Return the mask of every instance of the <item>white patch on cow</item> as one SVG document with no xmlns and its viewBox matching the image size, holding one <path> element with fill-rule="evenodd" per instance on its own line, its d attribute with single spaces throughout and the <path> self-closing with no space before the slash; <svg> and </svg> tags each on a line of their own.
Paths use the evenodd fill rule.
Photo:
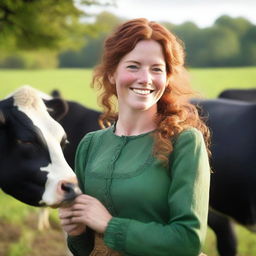
<svg viewBox="0 0 256 256">
<path fill-rule="evenodd" d="M 15 92 L 12 96 L 14 99 L 14 105 L 17 106 L 18 110 L 24 112 L 31 120 L 34 125 L 40 129 L 47 144 L 48 149 L 51 161 L 48 166 L 41 167 L 41 171 L 45 171 L 48 172 L 46 185 L 45 186 L 45 191 L 43 195 L 42 200 L 40 203 L 48 205 L 54 205 L 59 203 L 63 199 L 61 194 L 57 193 L 58 189 L 58 185 L 60 181 L 67 180 L 73 180 L 74 182 L 75 174 L 67 163 L 65 159 L 61 148 L 60 143 L 65 133 L 61 125 L 50 116 L 43 101 L 40 97 L 38 91 L 28 86 L 25 86 Z"/>
<path fill-rule="evenodd" d="M 19 96 L 16 96 L 24 99 L 28 96 L 30 97 L 30 95 L 36 93 L 39 97 L 46 100 L 50 100 L 54 98 L 52 96 L 45 93 L 41 91 L 37 90 L 33 88 L 29 85 L 23 85 L 23 86 L 10 94 L 5 97 L 5 99 L 9 98 L 16 94 L 16 95 L 19 94 Z M 27 96 L 24 96 L 23 94 L 26 90 Z M 34 93 L 31 90 L 31 89 L 34 90 Z"/>
</svg>

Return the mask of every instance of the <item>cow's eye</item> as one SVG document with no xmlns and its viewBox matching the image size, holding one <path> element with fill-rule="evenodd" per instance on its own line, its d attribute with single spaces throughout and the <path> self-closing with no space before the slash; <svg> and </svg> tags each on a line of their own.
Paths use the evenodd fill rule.
<svg viewBox="0 0 256 256">
<path fill-rule="evenodd" d="M 60 144 L 61 144 L 61 148 L 64 149 L 67 144 L 69 144 L 69 141 L 67 139 L 63 139 Z"/>
<path fill-rule="evenodd" d="M 18 139 L 16 140 L 17 144 L 24 145 L 30 145 L 33 143 L 31 141 L 27 141 Z"/>
</svg>

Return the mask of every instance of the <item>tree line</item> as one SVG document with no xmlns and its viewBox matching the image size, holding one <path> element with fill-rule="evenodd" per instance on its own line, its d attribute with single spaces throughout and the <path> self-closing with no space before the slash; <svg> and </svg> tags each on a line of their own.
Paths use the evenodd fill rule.
<svg viewBox="0 0 256 256">
<path fill-rule="evenodd" d="M 167 28 L 175 34 L 183 41 L 186 52 L 186 64 L 191 67 L 212 67 L 235 66 L 251 66 L 256 65 L 256 26 L 246 19 L 241 17 L 235 18 L 224 15 L 218 18 L 211 27 L 203 28 L 199 28 L 194 22 L 186 22 L 180 25 L 170 24 L 172 23 L 162 22 Z M 59 67 L 92 67 L 97 64 L 100 58 L 103 42 L 106 36 L 115 26 L 124 20 L 115 16 L 112 14 L 103 12 L 97 18 L 95 24 L 109 24 L 105 27 L 105 31 L 99 33 L 97 37 L 87 37 L 87 44 L 78 51 L 73 51 L 71 50 L 62 52 L 59 56 Z"/>
<path fill-rule="evenodd" d="M 17 1 L 12 0 L 4 1 L 0 4 L 0 53 L 0 68 L 28 68 L 32 69 L 41 68 L 90 68 L 95 66 L 100 60 L 104 40 L 114 27 L 126 20 L 108 12 L 103 12 L 97 15 L 94 22 L 86 23 L 81 22 L 82 13 L 74 6 L 70 0 L 55 1 L 49 0 L 21 0 L 25 5 L 3 6 L 4 2 L 13 3 Z M 199 28 L 194 22 L 186 22 L 180 25 L 176 25 L 168 22 L 162 22 L 167 28 L 173 32 L 183 41 L 186 52 L 186 64 L 190 67 L 211 67 L 234 66 L 249 66 L 256 65 L 256 26 L 246 19 L 241 17 L 235 18 L 224 15 L 217 19 L 211 27 L 203 28 Z M 31 3 L 36 7 L 37 11 L 40 6 L 41 14 L 35 17 Z M 83 4 L 98 4 L 102 1 L 86 1 L 82 0 Z M 12 15 L 16 12 L 21 14 L 12 19 Z M 52 9 L 46 8 L 48 4 L 53 4 Z M 21 12 L 16 10 L 19 8 L 23 11 Z M 63 24 L 63 16 L 66 20 Z M 27 2 L 30 4 L 28 9 Z M 37 21 L 38 16 L 41 18 Z"/>
</svg>

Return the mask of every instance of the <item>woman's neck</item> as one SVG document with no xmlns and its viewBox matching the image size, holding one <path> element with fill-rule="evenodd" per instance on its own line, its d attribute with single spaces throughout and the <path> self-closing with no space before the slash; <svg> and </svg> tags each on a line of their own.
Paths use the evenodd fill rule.
<svg viewBox="0 0 256 256">
<path fill-rule="evenodd" d="M 149 132 L 155 129 L 156 129 L 155 118 L 155 111 L 149 111 L 144 111 L 132 112 L 125 111 L 125 113 L 121 111 L 118 115 L 118 119 L 116 125 L 115 134 L 119 136 L 128 136 L 137 135 Z"/>
</svg>

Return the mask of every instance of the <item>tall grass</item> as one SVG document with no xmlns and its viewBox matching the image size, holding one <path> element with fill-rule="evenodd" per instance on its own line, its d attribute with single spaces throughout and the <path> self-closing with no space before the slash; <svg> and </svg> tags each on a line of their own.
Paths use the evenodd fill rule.
<svg viewBox="0 0 256 256">
<path fill-rule="evenodd" d="M 96 98 L 97 94 L 90 86 L 92 74 L 91 70 L 73 69 L 62 69 L 58 70 L 44 70 L 22 71 L 18 70 L 14 71 L 8 70 L 4 70 L 0 71 L 0 100 L 22 85 L 28 84 L 46 93 L 50 93 L 54 89 L 60 90 L 64 98 L 77 101 L 87 106 L 95 109 L 99 109 Z M 249 88 L 256 87 L 256 67 L 248 68 L 227 68 L 205 69 L 193 69 L 189 70 L 191 77 L 192 87 L 199 92 L 205 97 L 210 98 L 214 98 L 223 90 L 227 88 Z M 8 223 L 22 227 L 21 238 L 11 243 L 9 247 L 8 252 L 5 256 L 27 256 L 31 250 L 32 242 L 38 234 L 37 230 L 26 229 L 26 225 L 24 225 L 24 220 L 32 213 L 36 213 L 37 209 L 27 206 L 0 192 L 0 220 L 4 221 Z M 239 256 L 251 256 L 256 255 L 256 235 L 251 233 L 239 225 L 235 226 L 238 235 L 239 249 Z M 215 244 L 216 240 L 213 232 L 209 229 L 207 234 L 207 238 L 204 250 L 209 256 L 217 256 L 216 248 Z M 58 222 L 56 211 L 52 211 L 52 216 L 53 222 Z M 45 254 L 42 252 L 41 256 L 45 255 L 50 256 L 59 254 Z M 64 243 L 64 240 L 59 240 L 58 244 Z M 3 246 L 0 241 L 0 255 L 1 253 L 1 246 Z M 31 255 L 36 255 L 34 251 Z"/>
</svg>

